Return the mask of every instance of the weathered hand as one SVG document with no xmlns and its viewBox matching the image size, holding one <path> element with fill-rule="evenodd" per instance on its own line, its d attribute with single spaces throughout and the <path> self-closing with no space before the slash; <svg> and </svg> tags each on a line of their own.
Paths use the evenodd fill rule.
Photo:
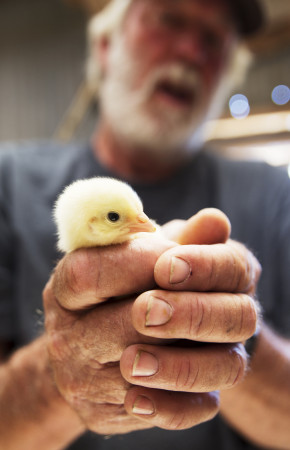
<svg viewBox="0 0 290 450">
<path fill-rule="evenodd" d="M 145 292 L 138 297 L 132 308 L 132 320 L 137 331 L 143 335 L 164 339 L 176 339 L 180 340 L 168 346 L 135 344 L 124 351 L 121 360 L 121 371 L 125 379 L 132 384 L 141 386 L 132 388 L 127 395 L 125 404 L 128 412 L 140 415 L 150 423 L 165 428 L 187 428 L 198 422 L 198 413 L 208 408 L 207 412 L 215 413 L 214 403 L 217 398 L 211 391 L 227 389 L 236 385 L 243 377 L 247 364 L 247 356 L 243 345 L 239 343 L 250 337 L 255 331 L 258 313 L 256 303 L 253 297 L 260 272 L 260 265 L 251 253 L 241 244 L 228 240 L 225 244 L 176 246 L 163 253 L 158 260 L 155 267 L 155 279 L 160 289 Z M 192 224 L 188 223 L 182 229 L 182 238 L 188 241 L 192 235 Z M 224 218 L 219 216 L 220 236 L 226 236 L 226 230 L 230 230 L 228 222 L 224 221 L 224 234 L 222 231 Z M 205 241 L 201 231 L 200 240 Z M 205 219 L 209 220 L 210 212 Z"/>
<path fill-rule="evenodd" d="M 130 384 L 120 374 L 119 363 L 122 353 L 128 345 L 137 343 L 152 342 L 151 338 L 141 337 L 131 324 L 131 309 L 133 303 L 129 296 L 137 292 L 142 292 L 154 287 L 154 266 L 161 253 L 175 244 L 150 238 L 135 240 L 127 244 L 94 249 L 80 250 L 67 255 L 60 261 L 44 292 L 44 302 L 46 317 L 46 327 L 48 338 L 48 349 L 55 382 L 60 392 L 66 400 L 79 415 L 88 429 L 105 434 L 122 433 L 152 426 L 126 413 L 123 405 L 125 396 Z M 111 297 L 126 296 L 126 298 L 115 300 Z"/>
<path fill-rule="evenodd" d="M 59 264 L 45 291 L 46 325 L 49 341 L 49 353 L 56 383 L 64 398 L 78 413 L 88 428 L 99 433 L 120 433 L 155 426 L 172 429 L 189 427 L 213 417 L 218 409 L 218 394 L 211 391 L 229 387 L 241 379 L 246 367 L 246 357 L 243 346 L 237 342 L 250 336 L 254 330 L 256 318 L 255 303 L 245 291 L 253 289 L 258 272 L 255 261 L 240 243 L 195 246 L 178 246 L 172 242 L 153 238 L 135 240 L 121 246 L 76 251 L 65 257 Z M 176 262 L 181 258 L 192 266 L 184 281 L 176 279 Z M 183 239 L 194 239 L 193 229 L 198 224 L 194 220 L 182 225 Z M 240 280 L 234 289 L 232 279 L 233 273 L 224 274 L 233 263 L 237 265 L 236 280 Z M 229 224 L 221 218 L 220 225 L 221 235 L 229 234 Z M 169 320 L 163 325 L 157 325 L 161 309 L 161 318 Z M 196 341 L 209 343 L 198 347 Z M 142 293 L 133 304 L 137 292 Z M 209 221 L 211 212 L 203 217 Z M 198 292 L 212 289 L 213 293 Z M 162 305 L 160 300 L 165 300 L 165 309 Z M 155 279 L 161 289 L 156 289 Z M 173 345 L 172 340 L 180 340 Z M 246 264 L 249 257 L 252 263 Z M 121 358 L 121 373 L 119 364 Z"/>
</svg>

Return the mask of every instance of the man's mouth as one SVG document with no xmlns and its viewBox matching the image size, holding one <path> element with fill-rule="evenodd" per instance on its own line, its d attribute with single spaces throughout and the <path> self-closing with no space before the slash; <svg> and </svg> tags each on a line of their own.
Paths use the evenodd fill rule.
<svg viewBox="0 0 290 450">
<path fill-rule="evenodd" d="M 179 108 L 188 108 L 192 106 L 195 97 L 193 88 L 184 85 L 178 84 L 168 80 L 163 80 L 158 83 L 155 89 L 154 93 L 157 98 L 171 106 Z"/>
</svg>

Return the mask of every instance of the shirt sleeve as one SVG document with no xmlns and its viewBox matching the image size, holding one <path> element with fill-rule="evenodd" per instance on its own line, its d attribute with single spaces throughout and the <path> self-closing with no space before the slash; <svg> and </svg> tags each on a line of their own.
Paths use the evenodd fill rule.
<svg viewBox="0 0 290 450">
<path fill-rule="evenodd" d="M 267 323 L 276 331 L 285 337 L 290 339 L 290 180 L 285 170 L 280 169 L 270 171 L 265 179 L 268 182 L 264 186 L 265 199 L 264 212 L 260 221 L 260 234 L 263 235 L 263 248 L 264 256 L 262 266 L 261 289 L 258 298 L 262 305 L 264 318 Z"/>
<path fill-rule="evenodd" d="M 281 202 L 277 213 L 276 222 L 276 227 L 277 233 L 276 237 L 278 245 L 276 257 L 277 257 L 277 263 L 278 273 L 277 275 L 278 281 L 275 286 L 276 290 L 276 304 L 273 305 L 273 317 L 275 321 L 279 323 L 279 328 L 284 336 L 290 338 L 290 181 L 289 177 L 284 177 L 281 191 Z"/>
</svg>

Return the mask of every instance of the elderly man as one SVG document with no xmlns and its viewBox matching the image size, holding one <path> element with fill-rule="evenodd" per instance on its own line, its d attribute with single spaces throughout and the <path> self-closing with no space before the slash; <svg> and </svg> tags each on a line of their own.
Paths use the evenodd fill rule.
<svg viewBox="0 0 290 450">
<path fill-rule="evenodd" d="M 202 148 L 202 128 L 206 119 L 216 113 L 227 83 L 230 64 L 241 38 L 261 26 L 261 13 L 255 0 L 115 0 L 110 9 L 91 24 L 91 55 L 88 69 L 91 84 L 100 83 L 100 122 L 90 145 L 59 146 L 55 143 L 42 147 L 36 145 L 1 153 L 0 229 L 1 265 L 1 292 L 0 309 L 2 353 L 0 411 L 0 447 L 4 449 L 149 449 L 212 449 L 289 448 L 290 388 L 289 328 L 290 182 L 286 174 L 259 164 L 251 165 L 220 160 Z M 73 180 L 98 175 L 115 176 L 131 182 L 143 200 L 146 213 L 162 224 L 177 218 L 164 228 L 164 238 L 142 238 L 117 246 L 77 250 L 60 259 L 56 267 L 55 230 L 51 220 L 52 205 L 62 188 Z M 41 292 L 49 277 L 44 293 L 45 331 L 36 326 L 36 312 L 41 306 Z M 237 241 L 245 242 L 258 256 L 263 268 L 258 294 L 262 309 L 255 298 L 261 266 L 251 252 Z M 231 221 L 233 240 L 229 239 L 230 221 L 216 209 L 207 209 L 189 219 L 194 214 L 208 206 L 223 210 Z M 8 360 L 3 360 L 13 345 L 15 352 Z"/>
</svg>

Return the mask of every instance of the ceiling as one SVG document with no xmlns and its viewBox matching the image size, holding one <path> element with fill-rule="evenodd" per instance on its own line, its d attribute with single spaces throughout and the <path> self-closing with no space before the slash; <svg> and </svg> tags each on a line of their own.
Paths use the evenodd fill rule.
<svg viewBox="0 0 290 450">
<path fill-rule="evenodd" d="M 106 0 L 28 0 L 1 0 L 0 5 L 0 44 L 1 60 L 0 83 L 1 98 L 0 107 L 0 140 L 15 139 L 49 138 L 66 123 L 75 128 L 74 135 L 81 138 L 89 136 L 95 125 L 96 115 L 95 106 L 90 109 L 87 93 L 83 84 L 86 47 L 85 36 L 86 11 L 91 11 Z M 265 137 L 272 140 L 282 139 L 289 142 L 290 128 L 290 104 L 278 108 L 271 100 L 271 91 L 277 84 L 285 84 L 289 86 L 290 60 L 290 0 L 263 0 L 271 21 L 263 33 L 249 42 L 256 59 L 240 92 L 248 97 L 251 107 L 251 115 L 241 122 L 231 118 L 226 108 L 224 115 L 225 121 L 218 123 L 218 135 L 213 136 L 223 144 L 226 138 L 234 146 L 242 144 L 249 146 L 249 129 L 255 129 L 250 138 L 252 142 Z M 285 124 L 284 129 L 279 131 L 272 119 L 271 113 L 276 113 L 275 120 L 282 116 L 278 126 Z M 284 154 L 280 146 L 272 152 Z M 270 112 L 269 116 L 263 115 Z M 52 92 L 54 99 L 52 103 Z"/>
<path fill-rule="evenodd" d="M 289 0 L 261 0 L 262 3 L 266 11 L 266 15 L 270 18 L 271 21 L 279 20 L 281 17 L 285 17 L 285 15 L 290 15 L 290 9 Z M 109 0 L 63 0 L 65 3 L 77 6 L 83 7 L 90 12 L 96 12 L 106 4 Z"/>
</svg>

